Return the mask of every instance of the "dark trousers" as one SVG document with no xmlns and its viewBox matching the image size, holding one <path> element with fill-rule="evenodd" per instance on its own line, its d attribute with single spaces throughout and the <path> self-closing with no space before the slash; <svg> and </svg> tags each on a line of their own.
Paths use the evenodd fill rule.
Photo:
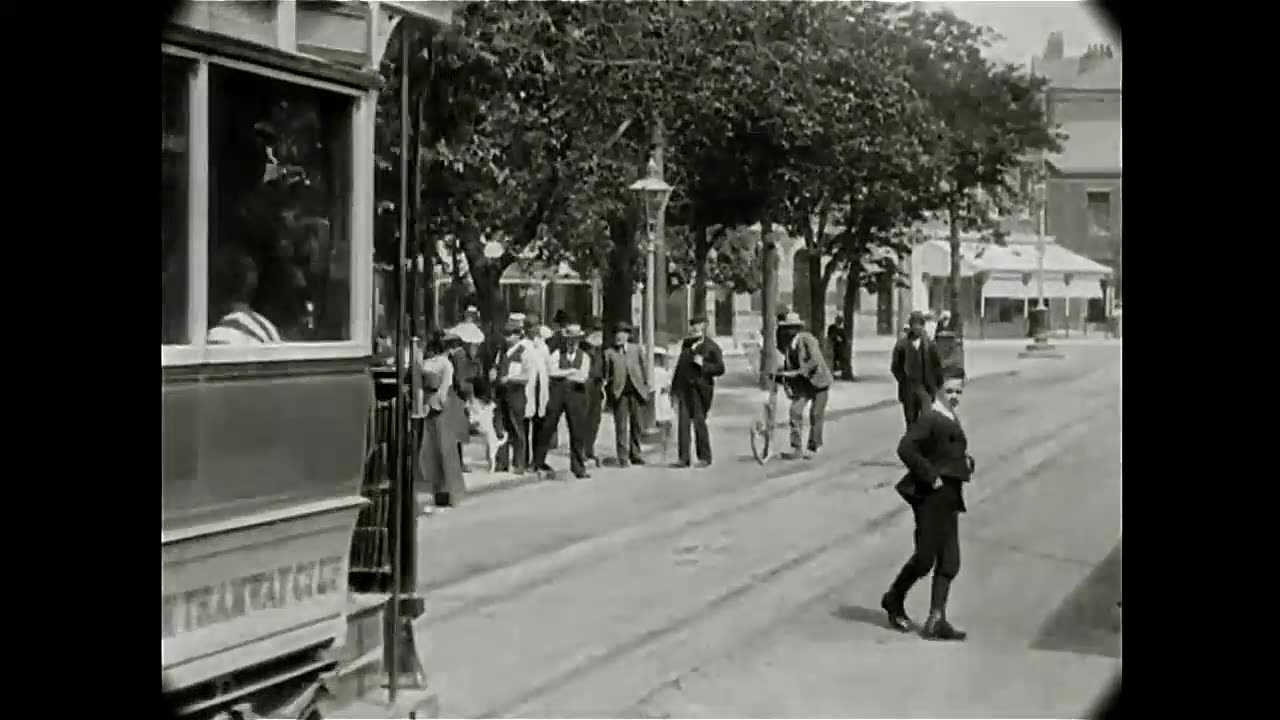
<svg viewBox="0 0 1280 720">
<path fill-rule="evenodd" d="M 702 394 L 694 390 L 686 390 L 677 396 L 678 431 L 677 436 L 679 460 L 682 464 L 690 464 L 691 424 L 696 443 L 696 453 L 699 460 L 706 463 L 712 462 L 712 451 L 707 424 L 707 413 Z"/>
<path fill-rule="evenodd" d="M 823 431 L 825 411 L 829 396 L 829 388 L 797 392 L 792 399 L 789 416 L 790 426 L 790 441 L 792 448 L 798 451 L 802 446 L 805 409 L 808 408 L 810 430 L 808 444 L 808 450 L 817 452 L 823 444 Z"/>
<path fill-rule="evenodd" d="M 647 401 L 629 384 L 614 402 L 612 408 L 615 422 L 616 456 L 619 462 L 640 462 L 642 458 L 641 437 L 643 421 L 642 410 Z"/>
<path fill-rule="evenodd" d="M 509 439 L 505 448 L 509 462 L 498 464 L 513 470 L 523 471 L 527 469 L 528 449 L 527 437 L 528 423 L 525 417 L 525 399 L 523 388 L 509 394 L 500 393 L 495 407 L 504 435 Z"/>
<path fill-rule="evenodd" d="M 914 424 L 922 412 L 932 404 L 932 399 L 928 390 L 921 386 L 913 387 L 907 399 L 902 402 L 906 424 L 909 427 Z"/>
<path fill-rule="evenodd" d="M 944 616 L 951 581 L 957 576 L 960 568 L 960 548 L 958 534 L 959 497 L 956 489 L 943 485 L 912 507 L 915 519 L 914 552 L 896 578 L 890 591 L 896 600 L 902 601 L 913 584 L 933 571 L 933 578 L 930 613 Z"/>
<path fill-rule="evenodd" d="M 540 420 L 538 436 L 535 440 L 535 468 L 546 468 L 546 458 L 551 445 L 552 438 L 557 435 L 562 415 L 567 417 L 570 439 L 570 469 L 575 476 L 585 475 L 585 454 L 583 445 L 586 434 L 587 416 L 587 392 L 583 386 L 578 386 L 567 383 L 552 384 L 545 418 Z"/>
<path fill-rule="evenodd" d="M 587 399 L 586 435 L 583 442 L 586 458 L 595 458 L 595 448 L 602 416 L 603 402 L 603 390 L 602 383 L 598 381 L 588 382 L 586 391 Z"/>
</svg>

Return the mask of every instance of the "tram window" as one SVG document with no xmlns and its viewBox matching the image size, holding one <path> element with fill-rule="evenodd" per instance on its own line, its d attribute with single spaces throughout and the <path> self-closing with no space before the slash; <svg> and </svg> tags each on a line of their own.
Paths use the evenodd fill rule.
<svg viewBox="0 0 1280 720">
<path fill-rule="evenodd" d="M 194 64 L 162 53 L 162 169 L 161 186 L 162 198 L 162 345 L 183 345 L 192 342 L 187 325 L 188 281 L 187 193 L 188 183 L 188 128 L 189 80 Z"/>
<path fill-rule="evenodd" d="M 350 236 L 352 100 L 345 96 L 240 71 L 216 67 L 210 68 L 210 127 L 209 328 L 207 340 L 210 344 L 268 344 L 284 342 L 327 342 L 351 340 L 351 240 Z"/>
</svg>

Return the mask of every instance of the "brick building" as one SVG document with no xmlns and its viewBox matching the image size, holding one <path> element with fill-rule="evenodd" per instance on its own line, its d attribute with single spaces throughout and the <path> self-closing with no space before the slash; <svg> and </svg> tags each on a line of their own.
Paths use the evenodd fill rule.
<svg viewBox="0 0 1280 720">
<path fill-rule="evenodd" d="M 1063 247 L 1113 269 L 1114 274 L 1101 299 L 1089 300 L 1088 321 L 1101 322 L 1111 315 L 1122 296 L 1122 59 L 1108 46 L 1094 46 L 1078 57 L 1064 57 L 1060 33 L 1050 35 L 1044 56 L 1032 59 L 1032 71 L 1049 80 L 1046 105 L 1050 120 L 1068 135 L 1061 152 L 1048 157 L 1046 230 Z"/>
</svg>

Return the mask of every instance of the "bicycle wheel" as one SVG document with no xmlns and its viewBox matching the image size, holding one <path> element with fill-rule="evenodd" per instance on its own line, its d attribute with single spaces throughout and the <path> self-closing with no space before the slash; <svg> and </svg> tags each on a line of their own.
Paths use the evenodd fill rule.
<svg viewBox="0 0 1280 720">
<path fill-rule="evenodd" d="M 750 440 L 751 448 L 754 458 L 760 465 L 764 465 L 770 459 L 771 429 L 765 420 L 758 418 L 752 423 L 750 430 Z"/>
</svg>

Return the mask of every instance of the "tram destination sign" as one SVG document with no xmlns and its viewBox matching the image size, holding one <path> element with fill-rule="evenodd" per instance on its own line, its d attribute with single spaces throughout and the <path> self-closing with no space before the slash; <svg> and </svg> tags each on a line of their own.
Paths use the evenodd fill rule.
<svg viewBox="0 0 1280 720">
<path fill-rule="evenodd" d="M 288 607 L 341 591 L 343 584 L 344 557 L 330 557 L 318 560 L 310 560 L 175 593 L 162 595 L 162 640 L 232 621 L 257 612 Z"/>
</svg>

